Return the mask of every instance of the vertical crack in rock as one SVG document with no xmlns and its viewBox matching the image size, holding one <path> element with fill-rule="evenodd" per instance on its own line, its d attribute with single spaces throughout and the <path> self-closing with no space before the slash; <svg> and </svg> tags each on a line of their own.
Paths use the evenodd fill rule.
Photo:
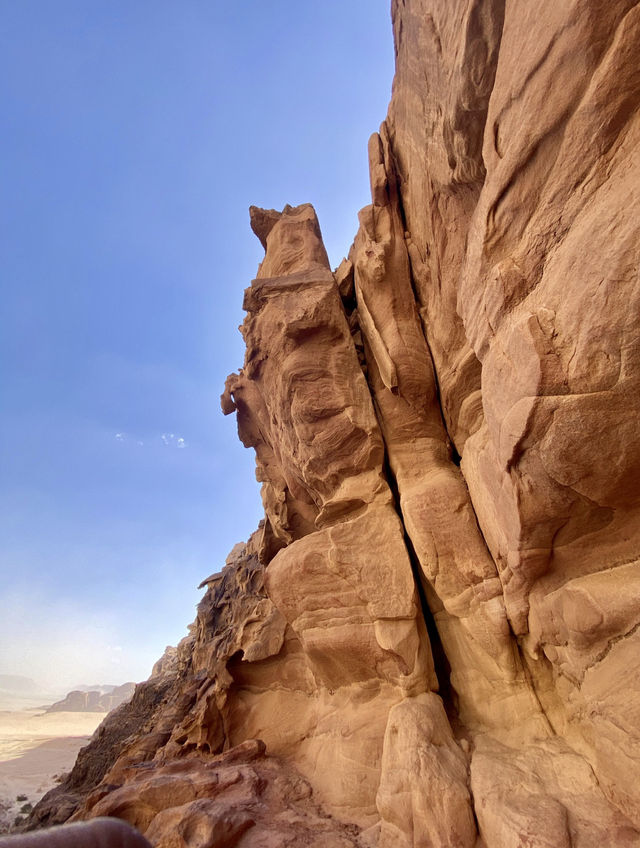
<svg viewBox="0 0 640 848">
<path fill-rule="evenodd" d="M 428 586 L 410 537 L 403 523 L 404 533 L 404 543 L 408 553 L 421 612 L 424 619 L 434 664 L 434 669 L 438 684 L 437 690 L 444 703 L 446 713 L 453 729 L 459 726 L 459 713 L 456 694 L 451 684 L 451 668 L 439 634 L 438 629 L 427 598 Z M 403 521 L 396 479 L 390 467 L 387 456 L 385 457 L 384 468 L 384 473 L 394 498 L 394 507 L 401 521 Z M 374 402 L 377 417 L 380 421 L 380 414 Z"/>
<path fill-rule="evenodd" d="M 399 499 L 400 514 L 425 580 L 427 597 L 451 670 L 451 684 L 456 691 L 462 722 L 474 730 L 496 725 L 496 699 L 503 704 L 510 696 L 513 710 L 522 719 L 528 715 L 534 733 L 542 732 L 544 724 L 515 649 L 502 601 L 501 583 L 481 535 L 462 475 L 450 458 L 450 448 L 440 409 L 433 365 L 419 319 L 415 301 L 386 128 L 383 123 L 381 134 L 372 136 L 369 145 L 372 203 L 359 214 L 361 226 L 349 255 L 353 265 L 357 311 L 364 341 L 368 377 Z M 469 655 L 474 656 L 475 668 L 470 668 Z"/>
<path fill-rule="evenodd" d="M 428 601 L 428 585 L 421 567 L 410 537 L 405 530 L 404 540 L 409 556 L 422 613 L 425 621 L 433 658 L 435 671 L 438 682 L 438 693 L 443 701 L 447 716 L 454 731 L 458 730 L 460 725 L 457 693 L 451 683 L 451 666 L 442 642 L 439 631 Z"/>
</svg>

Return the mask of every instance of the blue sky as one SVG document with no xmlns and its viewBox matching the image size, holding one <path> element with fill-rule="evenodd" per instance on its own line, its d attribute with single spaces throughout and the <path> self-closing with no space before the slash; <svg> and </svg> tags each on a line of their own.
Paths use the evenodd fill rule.
<svg viewBox="0 0 640 848">
<path fill-rule="evenodd" d="M 230 548 L 253 531 L 262 513 L 252 454 L 239 444 L 233 417 L 223 418 L 218 403 L 226 375 L 242 365 L 242 292 L 254 275 L 263 250 L 248 226 L 249 204 L 275 208 L 310 201 L 316 206 L 332 263 L 337 266 L 357 230 L 357 209 L 369 202 L 366 144 L 386 113 L 394 67 L 388 0 L 326 0 L 322 3 L 198 0 L 0 0 L 0 278 L 2 294 L 0 445 L 0 673 L 24 673 L 51 685 L 144 679 L 166 644 L 178 642 L 193 619 L 199 580 L 220 569 Z"/>
</svg>

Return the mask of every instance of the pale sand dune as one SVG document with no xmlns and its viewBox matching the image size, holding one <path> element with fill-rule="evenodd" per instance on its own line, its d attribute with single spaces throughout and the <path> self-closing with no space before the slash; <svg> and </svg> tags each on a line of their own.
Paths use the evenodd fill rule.
<svg viewBox="0 0 640 848">
<path fill-rule="evenodd" d="M 0 834 L 12 823 L 24 804 L 33 804 L 56 784 L 55 776 L 70 770 L 74 763 L 79 749 L 85 745 L 94 731 L 107 713 L 87 713 L 65 712 L 45 714 L 40 710 L 24 710 L 20 711 L 0 711 Z M 27 800 L 18 801 L 17 796 L 26 796 Z"/>
</svg>

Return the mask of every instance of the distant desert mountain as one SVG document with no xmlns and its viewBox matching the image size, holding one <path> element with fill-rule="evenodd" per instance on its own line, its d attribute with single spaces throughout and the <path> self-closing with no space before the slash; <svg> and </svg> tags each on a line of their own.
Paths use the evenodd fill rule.
<svg viewBox="0 0 640 848">
<path fill-rule="evenodd" d="M 28 695 L 40 692 L 41 689 L 35 681 L 25 676 L 19 675 L 0 674 L 0 690 L 14 694 L 23 694 Z"/>
<path fill-rule="evenodd" d="M 59 697 L 60 691 L 52 692 L 28 677 L 22 675 L 0 674 L 0 710 L 18 710 L 38 708 L 44 703 L 50 703 L 55 697 Z"/>
<path fill-rule="evenodd" d="M 84 688 L 71 691 L 61 700 L 53 704 L 46 709 L 47 712 L 108 712 L 131 698 L 135 688 L 135 683 L 129 682 L 119 686 L 99 686 L 88 691 Z"/>
<path fill-rule="evenodd" d="M 79 684 L 74 686 L 70 691 L 93 692 L 97 691 L 103 694 L 110 694 L 119 687 L 114 684 Z M 130 684 L 122 684 L 126 686 Z"/>
</svg>

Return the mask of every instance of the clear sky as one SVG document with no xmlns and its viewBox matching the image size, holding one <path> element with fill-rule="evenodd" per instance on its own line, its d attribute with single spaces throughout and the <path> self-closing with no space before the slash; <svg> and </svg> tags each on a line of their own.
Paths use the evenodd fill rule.
<svg viewBox="0 0 640 848">
<path fill-rule="evenodd" d="M 24 674 L 55 687 L 145 679 L 166 645 L 178 642 L 195 616 L 199 581 L 221 568 L 229 549 L 252 532 L 262 513 L 252 454 L 238 442 L 234 417 L 223 418 L 218 403 L 226 375 L 242 366 L 241 301 L 264 252 L 248 227 L 249 204 L 275 208 L 309 201 L 315 205 L 333 266 L 345 255 L 357 228 L 357 209 L 369 202 L 366 142 L 386 114 L 394 66 L 389 0 L 237 0 L 0 0 L 0 315 L 0 673 Z"/>
</svg>

